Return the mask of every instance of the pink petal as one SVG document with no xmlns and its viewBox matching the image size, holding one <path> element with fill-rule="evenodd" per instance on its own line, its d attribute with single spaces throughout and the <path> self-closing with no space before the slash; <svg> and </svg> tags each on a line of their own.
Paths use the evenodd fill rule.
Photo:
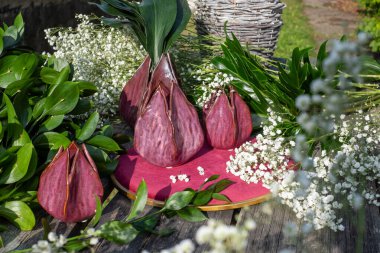
<svg viewBox="0 0 380 253">
<path fill-rule="evenodd" d="M 121 115 L 129 126 L 134 127 L 137 117 L 138 110 L 141 104 L 143 97 L 144 93 L 147 89 L 149 78 L 149 73 L 150 65 L 151 61 L 149 57 L 147 57 L 131 79 L 128 82 L 123 89 L 120 98 L 120 102 L 119 107 Z"/>
<path fill-rule="evenodd" d="M 70 159 L 68 150 L 63 151 L 61 148 L 56 155 L 53 160 L 43 172 L 40 178 L 38 191 L 37 196 L 40 205 L 51 215 L 56 218 L 60 220 L 65 220 L 65 209 L 66 203 L 68 196 L 67 181 L 68 177 L 68 168 Z"/>
<path fill-rule="evenodd" d="M 172 92 L 171 115 L 172 122 L 174 129 L 176 145 L 180 151 L 180 156 L 175 165 L 179 165 L 184 163 L 188 161 L 192 157 L 203 147 L 204 141 L 204 134 L 201 125 L 199 121 L 198 115 L 195 109 L 190 103 L 182 91 L 177 84 L 173 84 Z"/>
<path fill-rule="evenodd" d="M 224 93 L 217 97 L 214 103 L 208 111 L 208 112 L 205 116 L 205 122 L 208 142 L 212 147 L 220 149 L 229 149 L 235 147 L 237 131 L 236 121 L 233 109 L 230 105 L 227 95 Z"/>
<path fill-rule="evenodd" d="M 135 126 L 134 145 L 137 152 L 150 163 L 163 167 L 172 166 L 173 161 L 177 160 L 179 156 L 179 151 L 176 145 L 173 137 L 174 133 L 174 130 L 168 115 L 168 107 L 165 95 L 160 87 L 159 87 L 152 97 L 143 114 L 138 119 Z"/>
<path fill-rule="evenodd" d="M 235 107 L 238 130 L 237 138 L 236 147 L 239 146 L 249 139 L 250 136 L 252 132 L 253 127 L 252 120 L 249 108 L 248 106 L 238 93 L 234 91 L 231 91 L 230 95 L 232 107 L 233 105 L 234 109 Z"/>
<path fill-rule="evenodd" d="M 91 163 L 86 156 L 84 150 L 79 150 L 74 159 L 70 173 L 69 178 L 69 197 L 67 203 L 67 213 L 64 222 L 77 222 L 85 220 L 91 217 L 95 214 L 96 206 L 96 195 L 101 199 L 103 196 L 103 187 L 101 181 L 97 172 L 96 168 L 91 165 Z"/>
</svg>

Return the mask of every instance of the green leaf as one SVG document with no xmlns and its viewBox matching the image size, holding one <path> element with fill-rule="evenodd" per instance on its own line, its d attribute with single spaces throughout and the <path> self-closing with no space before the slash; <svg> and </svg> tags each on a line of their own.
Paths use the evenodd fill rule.
<svg viewBox="0 0 380 253">
<path fill-rule="evenodd" d="M 14 163 L 10 166 L 4 170 L 4 171 L 0 176 L 0 185 L 3 184 L 9 184 L 14 183 L 20 180 L 27 174 L 33 151 L 33 145 L 30 143 L 28 143 L 19 149 L 16 155 L 16 159 Z"/>
<path fill-rule="evenodd" d="M 24 23 L 21 13 L 19 13 L 16 17 L 14 21 L 14 27 L 15 25 L 19 33 L 23 31 L 24 27 Z"/>
<path fill-rule="evenodd" d="M 5 57 L 0 60 L 0 87 L 7 88 L 7 86 L 15 81 L 30 78 L 33 74 L 38 64 L 38 58 L 35 54 L 31 53 L 26 53 L 16 56 L 9 56 Z"/>
<path fill-rule="evenodd" d="M 118 163 L 118 159 L 113 159 L 115 160 L 110 159 L 110 158 L 107 153 L 103 151 L 103 150 L 93 146 L 86 144 L 86 147 L 90 155 L 93 159 L 100 173 L 103 173 L 109 175 L 113 173 L 117 167 Z"/>
<path fill-rule="evenodd" d="M 198 192 L 195 197 L 192 203 L 197 206 L 200 206 L 208 204 L 212 199 L 213 190 L 212 189 L 210 190 L 206 190 Z"/>
<path fill-rule="evenodd" d="M 183 192 L 179 192 L 175 193 L 171 196 L 169 198 L 165 203 L 164 209 L 176 211 L 181 209 L 189 205 L 195 195 L 195 192 L 189 191 L 181 191 Z"/>
<path fill-rule="evenodd" d="M 98 91 L 97 86 L 90 82 L 82 81 L 78 81 L 78 86 L 81 96 L 86 97 L 86 96 L 90 96 L 94 94 Z"/>
<path fill-rule="evenodd" d="M 92 100 L 90 99 L 80 99 L 77 104 L 75 108 L 68 114 L 73 115 L 78 115 L 83 114 L 88 112 L 93 108 L 94 104 Z"/>
<path fill-rule="evenodd" d="M 129 221 L 136 217 L 142 212 L 145 207 L 147 201 L 148 195 L 148 191 L 146 183 L 144 180 L 142 180 L 137 190 L 136 198 L 133 203 L 131 210 L 127 218 L 126 217 L 126 221 Z"/>
<path fill-rule="evenodd" d="M 94 227 L 99 221 L 101 217 L 102 213 L 103 210 L 101 201 L 99 197 L 97 195 L 96 197 L 96 210 L 95 215 L 91 220 L 88 226 L 86 227 Z"/>
<path fill-rule="evenodd" d="M 81 141 L 84 141 L 90 138 L 96 130 L 99 119 L 99 113 L 97 112 L 92 113 L 82 128 L 79 132 L 77 139 Z"/>
<path fill-rule="evenodd" d="M 183 219 L 190 222 L 200 222 L 206 220 L 207 218 L 202 211 L 195 207 L 187 207 L 183 209 L 177 211 L 177 214 Z"/>
<path fill-rule="evenodd" d="M 0 56 L 2 54 L 4 47 L 2 35 L 0 37 Z"/>
<path fill-rule="evenodd" d="M 107 151 L 114 152 L 119 151 L 121 150 L 118 144 L 112 139 L 108 137 L 100 135 L 97 135 L 86 141 L 87 144 L 98 147 Z"/>
<path fill-rule="evenodd" d="M 33 79 L 29 78 L 27 79 L 25 79 L 17 80 L 11 83 L 6 87 L 5 92 L 8 95 L 12 97 L 13 96 L 18 92 L 23 91 L 21 90 L 28 88 L 32 83 L 33 85 Z"/>
<path fill-rule="evenodd" d="M 0 206 L 0 216 L 1 216 L 8 220 L 17 226 L 22 230 L 32 230 L 35 225 L 35 218 L 33 213 L 29 206 L 24 203 L 25 202 L 19 201 L 9 201 L 11 202 L 7 202 Z"/>
<path fill-rule="evenodd" d="M 63 115 L 68 113 L 72 111 L 76 106 L 78 102 L 79 98 L 79 92 L 78 85 L 73 83 L 64 83 L 57 86 L 51 94 L 51 95 L 47 97 L 46 102 L 44 108 L 45 109 L 44 113 L 50 115 Z"/>
<path fill-rule="evenodd" d="M 113 242 L 119 244 L 128 244 L 136 238 L 139 233 L 139 231 L 134 228 L 133 225 L 119 221 L 112 221 L 104 224 L 100 227 L 99 232 L 99 236 L 111 242 Z"/>
<path fill-rule="evenodd" d="M 187 0 L 177 0 L 177 13 L 175 22 L 171 30 L 166 39 L 165 53 L 166 52 L 167 52 L 178 38 L 182 32 L 186 27 L 190 19 L 191 15 L 191 11 L 189 6 Z"/>
<path fill-rule="evenodd" d="M 209 177 L 208 177 L 206 181 L 200 185 L 199 189 L 200 191 L 203 187 L 203 186 L 212 181 L 216 180 L 221 176 L 219 175 L 213 175 Z"/>
<path fill-rule="evenodd" d="M 27 172 L 25 175 L 19 182 L 25 182 L 32 178 L 35 175 L 37 167 L 38 161 L 38 155 L 34 147 L 33 145 L 31 157 L 29 162 L 29 166 L 28 167 Z"/>
<path fill-rule="evenodd" d="M 225 195 L 218 193 L 213 193 L 212 196 L 213 199 L 224 201 L 230 203 L 231 203 L 231 200 Z"/>
<path fill-rule="evenodd" d="M 46 98 L 43 98 L 37 102 L 34 107 L 32 112 L 32 116 L 35 120 L 36 119 L 42 114 L 44 110 L 44 106 L 46 102 Z"/>
<path fill-rule="evenodd" d="M 48 84 L 55 85 L 61 84 L 67 81 L 68 81 L 70 73 L 70 66 L 66 66 L 60 71 L 58 71 L 52 68 L 48 67 L 43 67 L 41 70 L 40 74 L 42 81 Z"/>
<path fill-rule="evenodd" d="M 13 102 L 15 111 L 16 111 L 17 117 L 20 122 L 20 123 L 24 129 L 28 124 L 32 118 L 32 109 L 30 105 L 29 104 L 28 98 L 29 98 L 27 93 L 23 92 L 21 92 L 16 95 Z"/>
<path fill-rule="evenodd" d="M 139 6 L 141 15 L 143 17 L 146 36 L 147 47 L 146 49 L 153 63 L 153 67 L 157 65 L 165 49 L 165 40 L 172 28 L 175 23 L 177 14 L 177 0 L 162 0 L 158 1 L 154 0 L 143 0 Z"/>
<path fill-rule="evenodd" d="M 223 179 L 214 184 L 208 187 L 207 189 L 211 189 L 216 193 L 218 193 L 222 191 L 228 187 L 233 184 L 235 184 L 236 183 L 228 179 Z"/>
<path fill-rule="evenodd" d="M 71 141 L 66 137 L 62 134 L 54 132 L 46 132 L 39 135 L 38 135 L 34 141 L 34 145 L 38 148 L 57 149 L 61 147 L 67 148 L 70 145 Z"/>
<path fill-rule="evenodd" d="M 7 137 L 9 142 L 10 141 L 12 145 L 13 146 L 22 146 L 26 144 L 31 142 L 29 136 L 19 121 L 14 107 L 12 103 L 6 94 L 3 94 L 3 99 L 5 102 L 7 108 L 8 120 L 8 124 L 7 128 L 8 132 Z"/>
<path fill-rule="evenodd" d="M 38 129 L 38 134 L 45 132 L 47 132 L 53 130 L 62 124 L 63 121 L 65 116 L 63 115 L 55 115 L 53 116 L 49 116 L 40 126 L 39 131 Z"/>
<path fill-rule="evenodd" d="M 112 138 L 113 136 L 114 131 L 112 126 L 110 125 L 106 125 L 102 127 L 100 133 L 102 135 Z"/>
</svg>

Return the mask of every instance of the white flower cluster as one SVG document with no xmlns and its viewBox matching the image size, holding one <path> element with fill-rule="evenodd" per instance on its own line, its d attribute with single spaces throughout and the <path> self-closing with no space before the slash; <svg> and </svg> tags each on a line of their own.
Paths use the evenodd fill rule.
<svg viewBox="0 0 380 253">
<path fill-rule="evenodd" d="M 207 224 L 208 225 L 201 226 L 198 230 L 195 237 L 197 243 L 201 245 L 206 244 L 210 246 L 208 253 L 217 253 L 221 252 L 228 253 L 236 253 L 245 252 L 248 243 L 249 231 L 255 229 L 256 224 L 253 220 L 249 219 L 246 220 L 243 226 L 232 226 L 226 225 L 219 221 L 210 219 Z"/>
<path fill-rule="evenodd" d="M 74 70 L 74 80 L 85 80 L 93 82 L 98 88 L 98 91 L 93 98 L 96 108 L 103 118 L 109 118 L 114 116 L 118 113 L 119 98 L 123 87 L 134 74 L 136 70 L 142 62 L 145 54 L 144 51 L 137 41 L 132 30 L 127 27 L 119 28 L 111 28 L 93 21 L 90 16 L 80 14 L 76 16 L 80 23 L 76 28 L 49 29 L 45 31 L 47 40 L 54 50 L 54 55 L 58 58 L 62 58 L 73 64 Z"/>
<path fill-rule="evenodd" d="M 207 106 L 207 102 L 209 102 L 213 96 L 219 96 L 222 92 L 224 88 L 230 85 L 233 80 L 232 76 L 218 71 L 211 65 L 204 64 L 199 66 L 194 70 L 190 67 L 187 68 L 183 67 L 180 70 L 180 76 L 188 76 L 190 72 L 192 81 L 197 84 L 191 84 L 189 85 L 194 86 L 197 91 L 197 96 L 196 105 L 201 108 L 204 106 Z M 182 81 L 187 82 L 186 78 Z"/>
<path fill-rule="evenodd" d="M 243 225 L 239 225 L 241 216 L 238 220 L 238 224 L 229 226 L 219 221 L 212 219 L 208 220 L 207 224 L 200 227 L 197 231 L 195 237 L 195 241 L 200 245 L 209 245 L 209 250 L 203 252 L 208 253 L 242 253 L 246 250 L 248 242 L 249 232 L 255 229 L 257 225 L 255 221 L 249 218 L 245 220 Z M 182 241 L 174 247 L 160 251 L 160 253 L 190 253 L 194 252 L 196 248 L 194 243 L 189 239 L 187 239 Z M 150 253 L 144 250 L 143 253 Z"/>
<path fill-rule="evenodd" d="M 256 137 L 256 141 L 252 142 L 247 142 L 238 148 L 235 149 L 235 156 L 231 156 L 230 159 L 227 163 L 227 172 L 239 177 L 242 180 L 248 183 L 257 183 L 261 181 L 268 187 L 274 182 L 282 180 L 286 171 L 292 168 L 291 157 L 291 146 L 296 144 L 291 139 L 283 137 L 281 129 L 276 129 L 277 126 L 282 123 L 283 119 L 277 115 L 270 109 L 268 109 L 268 120 L 262 123 L 263 132 Z"/>
<path fill-rule="evenodd" d="M 159 251 L 161 252 L 159 253 L 193 253 L 195 249 L 195 245 L 194 244 L 190 239 L 187 239 L 180 242 L 180 243 L 172 248 Z"/>
<path fill-rule="evenodd" d="M 339 151 L 328 154 L 327 150 L 322 150 L 319 155 L 313 158 L 312 170 L 296 172 L 287 172 L 288 179 L 278 183 L 277 188 L 278 194 L 282 202 L 293 208 L 298 218 L 301 218 L 313 224 L 316 229 L 325 227 L 329 227 L 334 230 L 343 230 L 342 220 L 339 210 L 350 205 L 354 210 L 359 208 L 366 202 L 380 207 L 378 200 L 380 196 L 376 191 L 376 187 L 371 184 L 380 183 L 380 138 L 379 134 L 380 130 L 379 118 L 375 119 L 370 115 L 360 112 L 354 115 L 350 115 L 351 118 L 340 122 L 334 126 L 334 133 L 336 137 L 342 145 Z M 297 180 L 292 180 L 292 177 L 297 178 Z"/>
<path fill-rule="evenodd" d="M 174 175 L 172 175 L 169 177 L 172 182 L 172 183 L 176 183 L 177 181 L 177 180 L 186 182 L 186 183 L 190 181 L 190 177 L 189 179 L 188 175 L 184 174 L 180 174 L 176 176 Z"/>
<path fill-rule="evenodd" d="M 32 250 L 30 251 L 33 253 L 50 253 L 57 252 L 55 253 L 64 252 L 66 251 L 62 248 L 67 243 L 67 239 L 65 236 L 61 235 L 57 236 L 57 234 L 53 232 L 49 232 L 47 240 L 39 240 L 36 244 L 32 246 Z"/>
</svg>

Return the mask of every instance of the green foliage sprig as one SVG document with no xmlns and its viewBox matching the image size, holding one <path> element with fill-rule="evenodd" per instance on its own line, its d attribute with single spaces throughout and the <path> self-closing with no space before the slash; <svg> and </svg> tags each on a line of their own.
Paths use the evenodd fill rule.
<svg viewBox="0 0 380 253">
<path fill-rule="evenodd" d="M 186 27 L 191 15 L 191 11 L 186 0 L 144 0 L 139 3 L 131 1 L 109 0 L 101 0 L 100 4 L 96 4 L 100 9 L 109 15 L 119 17 L 119 19 L 105 19 L 104 21 L 111 25 L 118 25 L 121 23 L 129 23 L 135 32 L 140 42 L 148 53 L 153 62 L 153 67 L 157 66 L 162 54 L 167 52 Z"/>
<path fill-rule="evenodd" d="M 14 26 L 5 26 L 7 31 L 17 31 L 17 38 L 11 36 L 11 41 L 4 32 L 1 41 L 3 46 L 0 58 L 0 217 L 8 220 L 23 230 L 31 230 L 35 224 L 35 220 L 31 207 L 37 206 L 36 196 L 39 174 L 52 159 L 60 147 L 68 147 L 72 140 L 86 144 L 91 155 L 101 171 L 113 171 L 118 163 L 109 155 L 112 153 L 116 154 L 120 149 L 119 145 L 112 139 L 113 132 L 111 126 L 106 126 L 101 129 L 97 129 L 99 116 L 96 111 L 84 123 L 74 120 L 73 116 L 84 113 L 88 113 L 92 108 L 92 102 L 88 97 L 97 91 L 96 87 L 91 83 L 84 81 L 72 81 L 72 68 L 67 62 L 53 58 L 49 58 L 32 51 L 17 48 L 24 26 L 21 15 L 16 18 Z"/>
</svg>

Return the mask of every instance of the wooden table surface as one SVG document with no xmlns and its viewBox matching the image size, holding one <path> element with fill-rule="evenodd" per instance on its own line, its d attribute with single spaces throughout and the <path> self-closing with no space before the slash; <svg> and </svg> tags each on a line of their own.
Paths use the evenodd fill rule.
<svg viewBox="0 0 380 253">
<path fill-rule="evenodd" d="M 292 249 L 298 252 L 327 252 L 342 253 L 355 251 L 356 233 L 354 224 L 348 220 L 344 225 L 348 228 L 343 232 L 335 233 L 327 229 L 312 232 L 305 236 L 300 232 L 301 224 L 289 208 L 274 201 L 252 206 L 244 211 L 244 216 L 253 218 L 257 223 L 257 228 L 250 233 L 249 242 L 246 252 L 278 252 L 284 249 Z M 151 252 L 158 252 L 163 249 L 170 248 L 184 239 L 194 239 L 197 228 L 208 222 L 192 223 L 184 221 L 177 217 L 169 219 L 162 217 L 158 227 L 165 228 L 173 228 L 177 231 L 168 237 L 160 237 L 150 234 L 141 234 L 129 245 L 121 246 L 101 241 L 97 247 L 97 252 L 140 252 L 145 249 Z M 87 223 L 73 224 L 66 224 L 50 217 L 42 210 L 36 210 L 37 225 L 33 231 L 21 232 L 11 225 L 9 231 L 1 233 L 6 248 L 0 248 L 0 252 L 7 252 L 11 250 L 29 248 L 43 237 L 41 218 L 47 218 L 53 231 L 68 236 L 76 235 L 85 227 Z M 379 208 L 369 206 L 366 211 L 366 222 L 367 226 L 365 238 L 364 252 L 380 253 L 380 217 Z M 119 192 L 105 209 L 102 217 L 98 226 L 107 221 L 122 219 L 128 214 L 132 202 L 120 192 Z M 209 212 L 207 217 L 220 220 L 228 224 L 235 224 L 237 215 L 241 212 L 241 208 L 236 210 Z M 283 235 L 282 230 L 289 221 L 297 224 L 298 233 L 297 237 L 291 240 Z M 108 179 L 103 180 L 109 195 L 113 186 Z M 195 252 L 205 252 L 205 246 L 198 246 Z M 150 212 L 153 208 L 147 206 L 145 212 Z M 270 216 L 266 210 L 273 210 Z M 271 205 L 271 209 L 266 208 Z"/>
</svg>

